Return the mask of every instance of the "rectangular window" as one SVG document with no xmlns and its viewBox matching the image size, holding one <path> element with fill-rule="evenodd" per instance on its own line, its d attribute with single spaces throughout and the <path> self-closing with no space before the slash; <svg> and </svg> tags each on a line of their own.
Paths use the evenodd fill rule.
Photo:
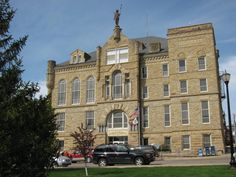
<svg viewBox="0 0 236 177">
<path fill-rule="evenodd" d="M 206 147 L 211 147 L 211 135 L 209 134 L 203 134 L 202 139 L 204 149 Z"/>
<path fill-rule="evenodd" d="M 143 107 L 143 127 L 148 127 L 149 126 L 148 115 L 148 107 Z"/>
<path fill-rule="evenodd" d="M 149 98 L 148 97 L 148 87 L 146 86 L 144 86 L 142 90 L 143 93 L 142 94 L 143 99 Z"/>
<path fill-rule="evenodd" d="M 180 93 L 187 93 L 188 92 L 187 85 L 187 80 L 180 80 Z"/>
<path fill-rule="evenodd" d="M 124 91 L 125 95 L 125 99 L 126 98 L 130 97 L 131 85 L 130 87 L 131 83 L 130 85 L 130 80 L 126 80 L 125 83 L 125 91 L 124 89 L 125 93 Z"/>
<path fill-rule="evenodd" d="M 190 136 L 188 135 L 183 135 L 182 138 L 182 148 L 183 150 L 187 150 L 190 149 Z"/>
<path fill-rule="evenodd" d="M 95 122 L 94 115 L 94 111 L 86 111 L 86 125 L 87 129 L 93 129 L 95 124 L 93 123 L 95 123 L 94 120 Z"/>
<path fill-rule="evenodd" d="M 86 99 L 87 103 L 93 103 L 95 100 L 95 79 L 92 77 L 90 77 L 87 81 L 87 88 Z"/>
<path fill-rule="evenodd" d="M 143 79 L 147 79 L 147 67 L 145 66 L 141 68 L 141 78 Z"/>
<path fill-rule="evenodd" d="M 202 123 L 209 123 L 210 122 L 209 115 L 208 101 L 201 101 L 201 105 L 202 119 Z"/>
<path fill-rule="evenodd" d="M 167 136 L 168 137 L 164 137 L 164 149 L 167 150 L 171 150 L 171 137 Z"/>
<path fill-rule="evenodd" d="M 179 72 L 185 72 L 186 70 L 186 60 L 185 59 L 181 59 L 180 61 L 179 59 Z"/>
<path fill-rule="evenodd" d="M 107 51 L 107 62 L 108 66 L 110 64 L 123 63 L 128 62 L 128 48 L 120 48 L 122 49 L 111 50 Z"/>
<path fill-rule="evenodd" d="M 204 79 L 200 79 L 200 91 L 202 92 L 207 91 L 207 81 L 204 77 Z"/>
<path fill-rule="evenodd" d="M 186 101 L 185 103 L 181 103 L 181 111 L 182 115 L 181 113 L 182 117 L 182 124 L 189 124 L 189 117 L 188 108 L 188 104 Z"/>
<path fill-rule="evenodd" d="M 65 113 L 58 113 L 56 120 L 56 123 L 58 127 L 58 131 L 64 131 L 65 125 Z"/>
<path fill-rule="evenodd" d="M 105 76 L 105 98 L 108 98 L 110 95 L 110 83 L 109 76 Z"/>
<path fill-rule="evenodd" d="M 129 76 L 129 73 L 125 73 L 125 83 L 124 88 L 125 86 L 124 90 L 125 98 L 126 98 L 130 97 L 131 93 L 130 94 L 131 90 L 131 84 Z"/>
<path fill-rule="evenodd" d="M 116 62 L 116 51 L 114 50 L 110 50 L 112 51 L 108 51 L 107 54 L 107 64 L 115 64 Z"/>
<path fill-rule="evenodd" d="M 169 127 L 170 125 L 170 105 L 164 105 L 164 125 L 165 127 Z"/>
<path fill-rule="evenodd" d="M 206 68 L 206 63 L 205 58 L 206 57 L 202 56 L 198 58 L 198 69 L 201 70 L 205 70 Z"/>
<path fill-rule="evenodd" d="M 163 64 L 162 67 L 162 73 L 164 77 L 168 77 L 169 75 L 169 73 L 168 64 Z"/>
<path fill-rule="evenodd" d="M 118 52 L 119 55 L 118 60 L 119 62 L 117 63 L 123 63 L 128 62 L 128 48 L 123 48 L 125 49 L 119 49 Z"/>
<path fill-rule="evenodd" d="M 165 96 L 169 96 L 169 84 L 164 84 L 163 87 L 163 95 Z"/>
</svg>

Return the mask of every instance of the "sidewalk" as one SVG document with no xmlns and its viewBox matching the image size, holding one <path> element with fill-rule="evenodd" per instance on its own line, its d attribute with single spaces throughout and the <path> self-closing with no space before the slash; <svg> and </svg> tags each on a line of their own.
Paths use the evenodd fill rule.
<svg viewBox="0 0 236 177">
<path fill-rule="evenodd" d="M 216 156 L 212 156 L 194 157 L 165 157 L 162 159 L 158 159 L 154 162 L 152 163 L 153 165 L 166 166 L 195 166 L 212 165 L 228 165 L 230 160 L 230 154 L 222 154 L 224 155 Z"/>
<path fill-rule="evenodd" d="M 230 158 L 230 154 L 222 154 L 224 155 L 217 156 L 213 156 L 193 157 L 163 157 L 162 159 L 158 158 L 157 159 L 157 160 L 153 162 L 149 165 L 145 165 L 141 167 L 153 167 L 172 166 L 196 166 L 215 165 L 229 165 Z M 108 166 L 105 168 L 133 168 L 137 166 L 130 164 L 126 165 L 120 165 Z M 84 167 L 84 162 L 77 162 L 79 163 L 74 163 L 68 167 L 66 168 L 79 168 Z M 94 168 L 98 167 L 98 165 L 91 163 L 89 163 L 87 164 L 89 168 Z"/>
</svg>

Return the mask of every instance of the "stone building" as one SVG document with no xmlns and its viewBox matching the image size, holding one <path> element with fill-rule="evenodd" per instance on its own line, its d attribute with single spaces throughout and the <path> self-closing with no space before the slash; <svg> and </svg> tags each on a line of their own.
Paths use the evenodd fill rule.
<svg viewBox="0 0 236 177">
<path fill-rule="evenodd" d="M 167 39 L 153 36 L 131 39 L 124 35 L 116 21 L 113 33 L 103 46 L 97 47 L 96 51 L 88 52 L 78 49 L 72 52 L 68 61 L 58 64 L 52 60 L 48 61 L 47 82 L 48 91 L 51 93 L 52 105 L 58 115 L 57 120 L 58 126 L 58 138 L 65 149 L 73 148 L 73 140 L 70 135 L 82 122 L 88 128 L 95 129 L 96 138 L 94 146 L 103 143 L 126 143 L 134 145 L 143 144 L 160 144 L 163 148 L 170 149 L 172 153 L 187 155 L 196 155 L 199 148 L 214 146 L 217 151 L 224 151 L 223 120 L 222 116 L 218 58 L 213 27 L 211 23 L 188 26 L 178 28 L 168 29 Z"/>
</svg>

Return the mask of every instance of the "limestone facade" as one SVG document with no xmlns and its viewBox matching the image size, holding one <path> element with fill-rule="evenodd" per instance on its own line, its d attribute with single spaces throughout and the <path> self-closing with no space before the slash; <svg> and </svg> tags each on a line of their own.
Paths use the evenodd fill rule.
<svg viewBox="0 0 236 177">
<path fill-rule="evenodd" d="M 207 146 L 214 146 L 217 152 L 224 151 L 223 121 L 221 103 L 218 59 L 213 28 L 211 23 L 197 25 L 168 29 L 167 39 L 155 37 L 150 37 L 130 39 L 122 33 L 120 27 L 116 26 L 113 34 L 102 47 L 98 46 L 95 52 L 87 53 L 79 49 L 71 53 L 71 57 L 69 61 L 59 64 L 52 60 L 48 61 L 47 84 L 49 93 L 51 93 L 52 105 L 56 113 L 62 113 L 63 115 L 58 122 L 61 128 L 58 132 L 58 139 L 64 143 L 64 149 L 70 149 L 74 147 L 71 135 L 81 123 L 95 129 L 96 138 L 94 146 L 105 143 L 123 142 L 134 145 L 143 144 L 160 144 L 164 148 L 170 149 L 172 153 L 196 155 L 199 148 Z M 76 78 L 79 82 L 78 87 L 72 86 Z M 91 77 L 95 86 L 89 86 Z M 90 93 L 92 93 L 92 101 L 88 99 Z"/>
</svg>

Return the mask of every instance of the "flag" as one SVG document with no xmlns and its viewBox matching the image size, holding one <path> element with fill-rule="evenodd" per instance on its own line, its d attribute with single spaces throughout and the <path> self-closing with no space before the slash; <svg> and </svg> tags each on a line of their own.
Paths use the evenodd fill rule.
<svg viewBox="0 0 236 177">
<path fill-rule="evenodd" d="M 138 106 L 130 116 L 130 120 L 131 118 L 132 120 L 137 117 L 139 116 L 139 111 Z"/>
<path fill-rule="evenodd" d="M 138 123 L 137 117 L 133 119 L 132 123 L 133 125 L 137 125 Z"/>
</svg>

